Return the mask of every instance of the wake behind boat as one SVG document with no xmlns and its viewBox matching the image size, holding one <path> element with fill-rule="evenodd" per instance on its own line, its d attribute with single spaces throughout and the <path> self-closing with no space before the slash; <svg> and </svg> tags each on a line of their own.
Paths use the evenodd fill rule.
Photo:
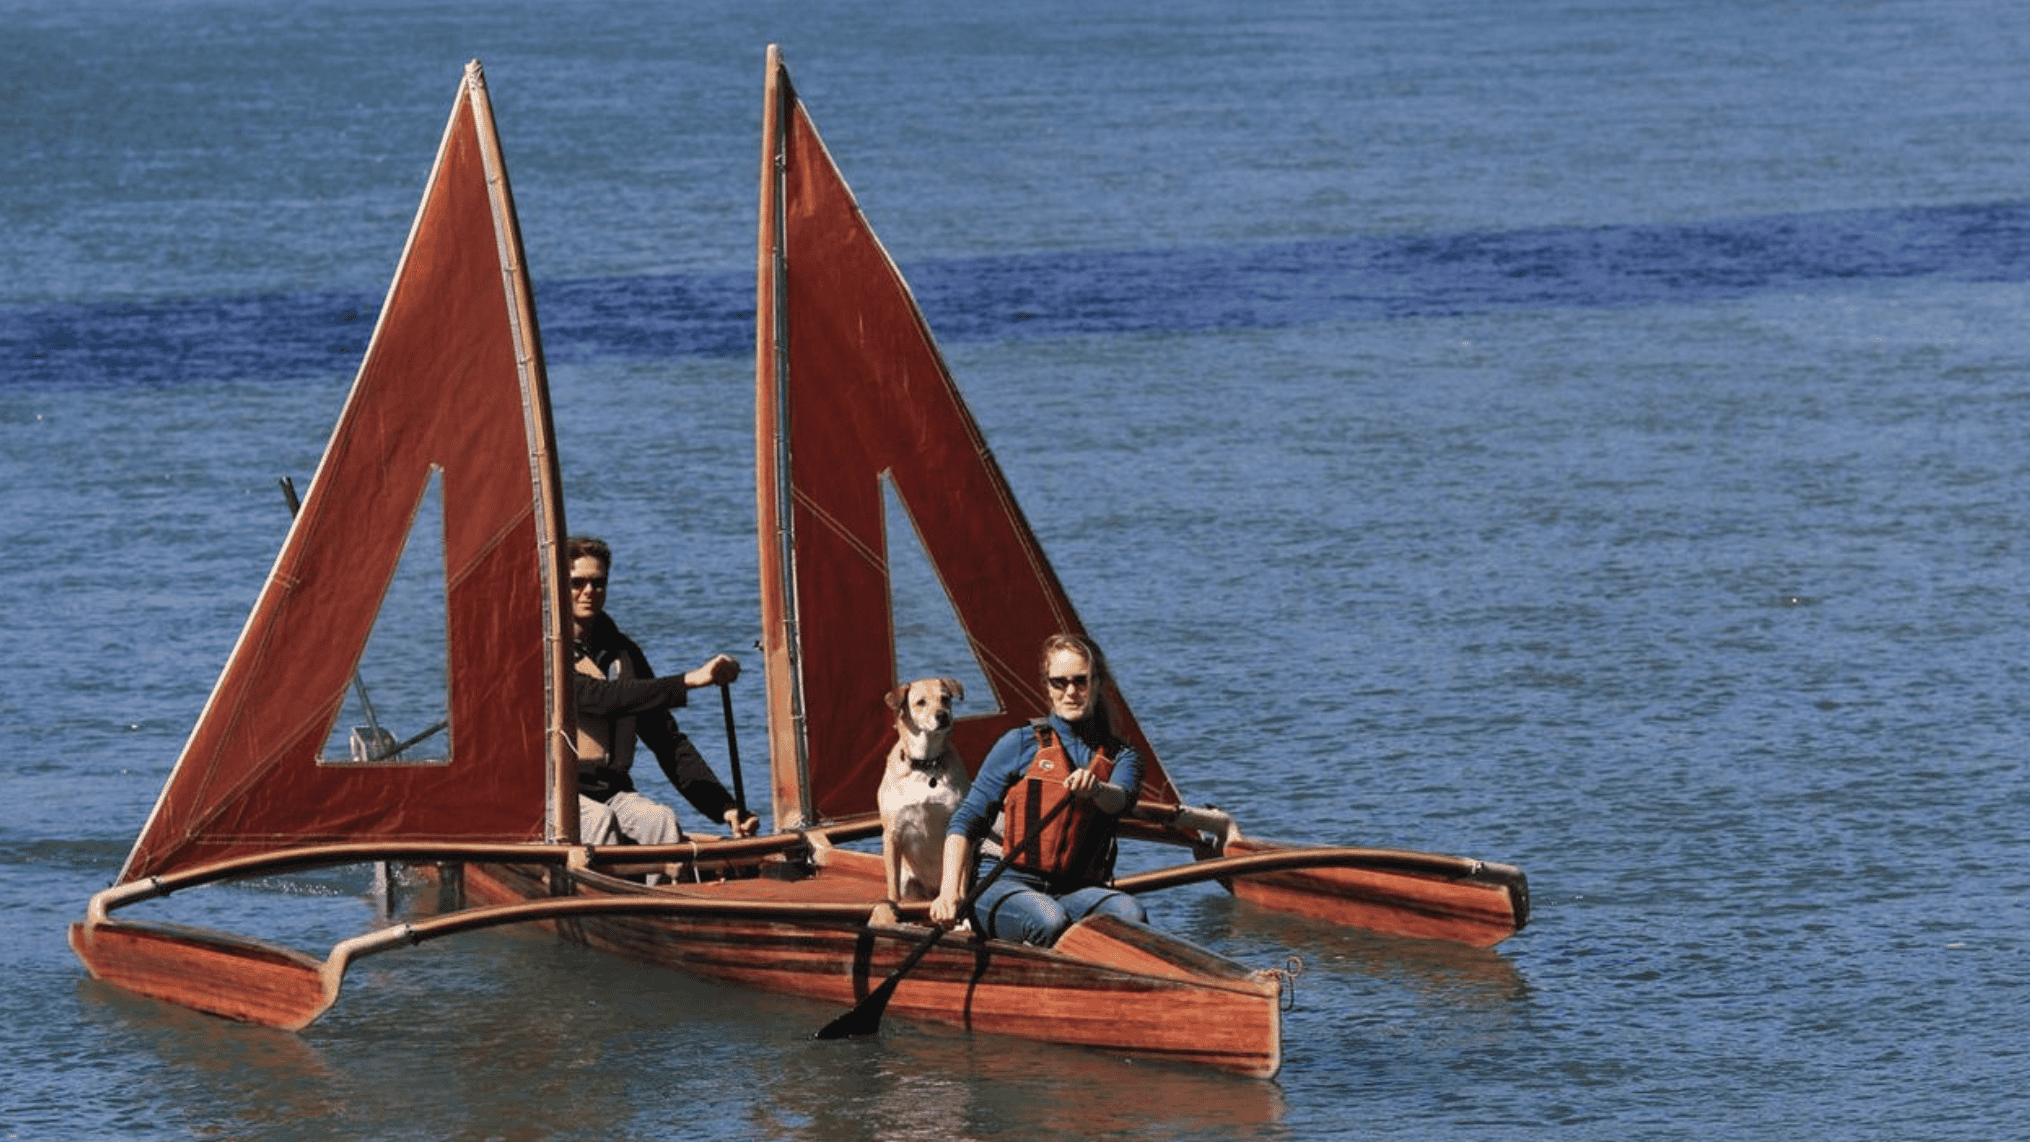
<svg viewBox="0 0 2030 1142">
<path fill-rule="evenodd" d="M 292 1028 L 306 1025 L 334 1003 L 347 965 L 361 956 L 481 927 L 536 922 L 589 946 L 720 980 L 849 1005 L 877 996 L 905 1017 L 1267 1077 L 1280 1067 L 1284 981 L 1144 926 L 1092 918 L 1046 949 L 961 933 L 930 943 L 924 903 L 901 905 L 897 924 L 869 921 L 887 894 L 878 856 L 844 847 L 879 833 L 874 803 L 889 731 L 878 696 L 895 683 L 884 503 L 901 503 L 948 596 L 994 698 L 994 713 L 960 720 L 953 737 L 975 765 L 995 738 L 1047 707 L 1030 662 L 1047 634 L 1084 630 L 961 398 L 907 287 L 864 219 L 771 47 L 767 62 L 757 309 L 757 496 L 773 833 L 759 838 L 595 849 L 578 843 L 561 496 L 532 295 L 482 74 L 470 66 L 386 306 L 316 479 L 220 681 L 116 885 L 94 898 L 71 943 L 93 974 L 128 989 L 225 1016 Z M 1398 850 L 1277 844 L 1247 838 L 1218 810 L 1188 807 L 1116 690 L 1117 728 L 1146 759 L 1141 801 L 1122 838 L 1184 847 L 1195 859 L 1115 881 L 1134 893 L 1215 879 L 1258 905 L 1381 931 L 1491 946 L 1527 922 L 1526 879 L 1510 866 Z M 441 488 L 449 681 L 442 758 L 323 757 L 423 495 Z M 339 943 L 325 960 L 231 934 L 113 918 L 112 911 L 189 886 L 304 867 L 369 861 L 416 862 L 441 878 L 446 911 Z M 679 882 L 649 887 L 648 870 Z"/>
</svg>

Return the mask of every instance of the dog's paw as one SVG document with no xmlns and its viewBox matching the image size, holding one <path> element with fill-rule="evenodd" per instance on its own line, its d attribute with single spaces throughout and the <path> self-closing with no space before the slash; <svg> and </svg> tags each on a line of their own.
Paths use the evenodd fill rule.
<svg viewBox="0 0 2030 1142">
<path fill-rule="evenodd" d="M 891 902 L 884 901 L 873 908 L 868 921 L 869 925 L 876 926 L 893 926 L 899 923 L 899 917 Z"/>
</svg>

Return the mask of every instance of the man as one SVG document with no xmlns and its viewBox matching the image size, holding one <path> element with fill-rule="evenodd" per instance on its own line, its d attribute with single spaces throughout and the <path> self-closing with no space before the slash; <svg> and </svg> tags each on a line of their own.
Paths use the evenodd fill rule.
<svg viewBox="0 0 2030 1142">
<path fill-rule="evenodd" d="M 565 542 L 574 635 L 573 697 L 577 716 L 581 839 L 587 844 L 614 844 L 624 839 L 643 844 L 678 843 L 685 837 L 674 810 L 636 791 L 631 774 L 636 741 L 648 747 L 676 789 L 708 819 L 724 821 L 736 836 L 753 835 L 759 819 L 742 811 L 667 711 L 687 704 L 689 690 L 733 681 L 739 674 L 739 662 L 721 653 L 683 676 L 656 678 L 640 648 L 620 630 L 605 610 L 611 554 L 607 543 L 590 537 L 572 537 Z"/>
</svg>

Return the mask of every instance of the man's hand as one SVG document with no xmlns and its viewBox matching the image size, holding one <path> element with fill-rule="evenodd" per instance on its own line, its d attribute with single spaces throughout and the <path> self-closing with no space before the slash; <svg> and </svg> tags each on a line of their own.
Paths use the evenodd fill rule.
<svg viewBox="0 0 2030 1142">
<path fill-rule="evenodd" d="M 721 654 L 715 656 L 699 667 L 686 673 L 684 677 L 685 683 L 692 690 L 736 681 L 740 673 L 740 666 L 737 660 L 728 655 Z"/>
<path fill-rule="evenodd" d="M 724 819 L 735 837 L 753 836 L 758 832 L 759 820 L 756 815 L 743 812 L 737 807 L 727 809 Z"/>
</svg>

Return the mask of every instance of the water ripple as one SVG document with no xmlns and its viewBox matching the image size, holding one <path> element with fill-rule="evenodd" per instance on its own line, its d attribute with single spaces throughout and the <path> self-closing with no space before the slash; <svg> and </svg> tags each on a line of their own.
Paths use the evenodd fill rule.
<svg viewBox="0 0 2030 1142">
<path fill-rule="evenodd" d="M 931 261 L 905 267 L 935 330 L 947 342 L 1142 332 L 1195 332 L 1523 311 L 1677 304 L 1920 278 L 1959 282 L 2019 282 L 2030 278 L 2030 202 L 2009 202 L 1780 214 L 1693 223 L 1399 235 L 1161 249 L 1076 251 Z M 302 293 L 0 308 L 0 349 L 9 385 L 177 385 L 200 380 L 278 379 L 351 373 L 366 344 L 379 298 L 359 294 Z M 537 281 L 547 357 L 554 363 L 610 358 L 736 357 L 752 351 L 752 276 L 717 272 Z"/>
</svg>

